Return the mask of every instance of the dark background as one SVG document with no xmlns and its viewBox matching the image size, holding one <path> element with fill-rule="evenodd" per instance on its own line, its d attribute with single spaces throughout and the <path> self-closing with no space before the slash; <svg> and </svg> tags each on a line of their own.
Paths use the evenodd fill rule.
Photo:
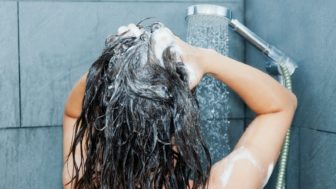
<svg viewBox="0 0 336 189">
<path fill-rule="evenodd" d="M 244 0 L 229 0 L 225 1 L 215 0 L 203 1 L 199 0 L 167 1 L 163 0 L 129 1 L 65 1 L 23 1 L 0 1 L 0 188 L 33 188 L 61 188 L 62 153 L 62 115 L 64 103 L 71 88 L 77 80 L 100 54 L 104 44 L 104 40 L 107 35 L 115 32 L 119 26 L 150 16 L 157 17 L 184 40 L 186 33 L 185 17 L 187 6 L 198 3 L 212 3 L 226 6 L 233 10 L 233 16 L 243 22 L 268 42 L 277 46 L 296 61 L 299 66 L 293 77 L 293 88 L 298 97 L 299 103 L 293 127 L 288 169 L 287 188 L 292 189 L 300 188 L 305 189 L 336 188 L 336 165 L 334 161 L 336 157 L 336 127 L 335 104 L 334 97 L 336 77 L 336 56 L 333 51 L 336 40 L 335 30 L 336 26 L 336 1 L 330 0 Z M 231 122 L 230 133 L 232 147 L 244 128 L 254 116 L 234 94 L 232 94 L 232 110 L 228 118 Z M 262 69 L 267 59 L 250 45 L 241 43 L 230 56 Z M 274 176 L 266 188 L 273 188 Z M 239 36 L 234 39 L 240 41 Z M 218 133 L 218 138 L 223 133 Z"/>
</svg>

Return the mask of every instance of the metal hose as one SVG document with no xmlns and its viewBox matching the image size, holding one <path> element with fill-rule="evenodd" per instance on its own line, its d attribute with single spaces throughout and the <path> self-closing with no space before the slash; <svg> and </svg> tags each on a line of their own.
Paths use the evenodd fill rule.
<svg viewBox="0 0 336 189">
<path fill-rule="evenodd" d="M 285 181 L 287 162 L 288 156 L 290 143 L 291 129 L 288 129 L 283 146 L 282 147 L 281 155 L 279 161 L 279 170 L 276 181 L 276 185 L 275 188 L 278 189 L 284 189 L 285 187 Z M 288 90 L 292 91 L 292 87 L 291 76 L 287 67 L 279 65 L 281 66 L 279 66 L 281 73 L 281 74 L 283 77 L 283 86 L 285 86 Z"/>
</svg>

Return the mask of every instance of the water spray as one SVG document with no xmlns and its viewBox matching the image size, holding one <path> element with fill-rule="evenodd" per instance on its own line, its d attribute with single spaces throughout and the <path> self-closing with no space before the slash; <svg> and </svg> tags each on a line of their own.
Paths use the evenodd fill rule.
<svg viewBox="0 0 336 189">
<path fill-rule="evenodd" d="M 236 19 L 232 19 L 232 12 L 227 8 L 222 6 L 205 4 L 201 4 L 199 5 L 193 5 L 188 7 L 186 21 L 187 19 L 187 27 L 190 28 L 190 25 L 197 26 L 201 26 L 205 24 L 213 24 L 213 27 L 219 27 L 222 31 L 217 34 L 220 36 L 227 36 L 217 39 L 212 35 L 210 38 L 202 40 L 216 39 L 211 43 L 217 44 L 215 40 L 224 40 L 222 47 L 217 47 L 217 48 L 226 50 L 226 54 L 229 49 L 227 41 L 229 40 L 228 34 L 229 30 L 228 31 L 229 25 L 235 31 L 252 44 L 272 61 L 266 63 L 266 70 L 269 74 L 276 75 L 280 83 L 288 89 L 292 90 L 291 76 L 298 66 L 295 62 L 281 51 L 275 47 L 266 42 Z M 285 183 L 286 169 L 289 149 L 290 141 L 291 129 L 289 129 L 284 142 L 279 160 L 279 171 L 277 177 L 275 189 L 285 189 Z M 193 34 L 192 32 L 187 32 L 187 40 Z M 198 46 L 197 41 L 191 41 L 191 44 Z M 203 45 L 204 48 L 213 48 L 211 45 L 205 46 Z"/>
</svg>

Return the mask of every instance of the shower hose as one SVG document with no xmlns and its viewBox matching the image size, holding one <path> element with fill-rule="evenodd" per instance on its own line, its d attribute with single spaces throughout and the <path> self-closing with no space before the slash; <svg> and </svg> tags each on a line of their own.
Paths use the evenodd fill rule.
<svg viewBox="0 0 336 189">
<path fill-rule="evenodd" d="M 281 155 L 279 159 L 279 167 L 278 174 L 277 176 L 275 189 L 284 189 L 285 187 L 285 181 L 287 162 L 289 150 L 290 142 L 291 129 L 289 128 L 286 135 L 284 143 L 282 147 Z M 288 68 L 285 66 L 279 65 L 280 71 L 283 78 L 283 86 L 285 86 L 288 90 L 292 91 L 292 86 L 291 77 Z"/>
</svg>

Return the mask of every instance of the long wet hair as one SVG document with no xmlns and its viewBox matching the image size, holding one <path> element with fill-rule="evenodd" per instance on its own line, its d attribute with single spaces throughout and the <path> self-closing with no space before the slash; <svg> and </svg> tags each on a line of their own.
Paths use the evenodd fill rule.
<svg viewBox="0 0 336 189">
<path fill-rule="evenodd" d="M 171 47 L 167 47 L 162 54 L 163 66 L 153 52 L 153 43 L 151 35 L 159 23 L 155 23 L 145 27 L 137 23 L 138 28 L 145 28 L 145 32 L 139 37 L 122 34 L 112 35 L 106 39 L 106 46 L 101 55 L 91 66 L 88 73 L 81 114 L 75 124 L 74 135 L 67 160 L 72 157 L 73 165 L 71 184 L 74 189 L 135 189 L 139 188 L 146 189 L 187 189 L 205 188 L 210 172 L 211 160 L 209 151 L 200 133 L 199 127 L 200 123 L 199 109 L 194 90 L 190 90 L 188 86 L 189 80 L 184 64 L 178 57 Z M 79 147 L 80 151 L 80 163 L 75 155 Z M 189 186 L 189 180 L 193 180 L 193 186 Z M 151 28 L 149 33 L 146 28 Z"/>
</svg>

